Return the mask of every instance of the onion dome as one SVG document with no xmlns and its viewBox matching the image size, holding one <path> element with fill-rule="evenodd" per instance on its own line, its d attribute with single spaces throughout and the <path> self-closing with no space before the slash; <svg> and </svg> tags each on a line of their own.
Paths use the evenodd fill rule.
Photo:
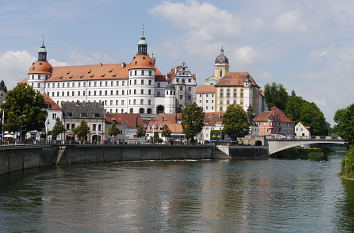
<svg viewBox="0 0 354 233">
<path fill-rule="evenodd" d="M 166 87 L 166 90 L 175 90 L 175 88 L 174 84 L 170 83 L 168 83 Z"/>
<path fill-rule="evenodd" d="M 137 55 L 137 56 L 133 58 L 132 62 L 130 63 L 129 70 L 132 69 L 142 68 L 149 69 L 155 69 L 154 63 L 152 59 L 152 58 L 147 55 Z"/>
<path fill-rule="evenodd" d="M 224 54 L 224 50 L 222 45 L 220 52 L 221 50 L 221 54 L 216 57 L 215 62 L 216 63 L 227 63 L 228 65 L 229 61 L 228 63 L 228 59 Z"/>
<path fill-rule="evenodd" d="M 44 61 L 37 61 L 33 63 L 29 70 L 29 73 L 27 74 L 52 74 L 53 67 L 52 69 L 52 67 L 48 62 Z"/>
</svg>

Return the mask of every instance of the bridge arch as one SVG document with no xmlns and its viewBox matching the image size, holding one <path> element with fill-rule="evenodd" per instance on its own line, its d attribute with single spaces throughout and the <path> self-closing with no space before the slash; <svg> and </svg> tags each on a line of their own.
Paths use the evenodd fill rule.
<svg viewBox="0 0 354 233">
<path fill-rule="evenodd" d="M 269 151 L 269 155 L 291 148 L 304 145 L 317 144 L 345 144 L 346 142 L 342 139 L 334 139 L 312 140 L 308 140 L 294 139 L 292 140 L 268 140 Z"/>
</svg>

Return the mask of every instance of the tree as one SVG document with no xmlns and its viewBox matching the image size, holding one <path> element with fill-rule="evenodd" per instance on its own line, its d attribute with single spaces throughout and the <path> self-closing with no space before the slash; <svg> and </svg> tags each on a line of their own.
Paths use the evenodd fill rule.
<svg viewBox="0 0 354 233">
<path fill-rule="evenodd" d="M 338 134 L 340 136 L 350 144 L 354 144 L 354 103 L 345 108 L 337 110 L 334 117 L 334 122 L 335 120 L 336 124 L 334 127 L 334 132 Z"/>
<path fill-rule="evenodd" d="M 57 135 L 58 135 L 65 132 L 66 131 L 64 126 L 59 117 L 57 117 L 56 120 L 56 122 L 53 128 L 52 129 L 52 135 L 56 141 Z"/>
<path fill-rule="evenodd" d="M 199 133 L 202 131 L 204 124 L 204 115 L 203 108 L 198 106 L 197 105 L 196 103 L 192 103 L 192 104 L 185 106 L 183 110 L 182 111 L 182 120 L 181 125 L 182 123 L 183 133 L 184 133 L 187 140 L 193 143 L 194 141 L 194 137 Z"/>
<path fill-rule="evenodd" d="M 326 135 L 328 131 L 328 125 L 325 119 L 323 114 L 320 110 L 315 103 L 310 103 L 306 101 L 304 101 L 301 109 L 299 121 L 300 121 L 304 124 L 310 127 L 311 134 L 314 135 Z"/>
<path fill-rule="evenodd" d="M 167 124 L 164 124 L 162 134 L 162 136 L 168 139 L 169 138 L 171 134 L 171 130 L 169 128 Z"/>
<path fill-rule="evenodd" d="M 144 127 L 142 126 L 138 126 L 136 135 L 139 137 L 145 137 L 146 133 L 146 131 Z"/>
<path fill-rule="evenodd" d="M 40 131 L 43 129 L 47 114 L 46 108 L 47 108 L 44 98 L 40 93 L 32 89 L 32 87 L 25 84 L 18 84 L 14 89 L 7 92 L 5 103 L 2 104 L 1 107 L 5 112 L 5 121 L 4 126 L 5 130 L 12 132 L 16 132 L 21 131 L 22 137 L 29 131 L 36 130 Z"/>
<path fill-rule="evenodd" d="M 243 137 L 249 134 L 249 127 L 250 125 L 248 121 L 248 117 L 247 114 L 240 105 L 238 105 L 232 104 L 228 106 L 226 111 L 222 119 L 223 129 L 223 133 L 229 136 L 232 140 L 236 141 L 238 136 L 239 137 Z"/>
<path fill-rule="evenodd" d="M 3 90 L 6 94 L 7 92 L 7 88 L 4 81 L 2 80 L 1 79 L 0 86 L 0 90 Z"/>
<path fill-rule="evenodd" d="M 303 105 L 306 101 L 301 98 L 303 97 L 291 95 L 286 102 L 285 113 L 291 120 L 295 122 L 299 122 L 300 120 L 300 116 Z"/>
<path fill-rule="evenodd" d="M 111 135 L 114 139 L 116 135 L 119 134 L 120 130 L 116 127 L 116 123 L 114 121 L 110 129 L 109 128 L 109 133 L 108 131 L 109 135 Z"/>
<path fill-rule="evenodd" d="M 278 84 L 274 82 L 270 85 L 271 84 L 266 84 L 265 87 L 265 98 L 268 108 L 275 106 L 284 111 L 286 102 L 287 102 L 288 94 L 282 84 Z"/>
<path fill-rule="evenodd" d="M 154 132 L 153 139 L 152 139 L 154 143 L 159 143 L 160 142 L 160 138 L 158 132 Z"/>
<path fill-rule="evenodd" d="M 83 142 L 85 137 L 86 136 L 90 133 L 90 129 L 85 120 L 82 120 L 80 125 L 74 128 L 73 131 L 74 135 L 77 135 L 81 142 Z"/>
</svg>

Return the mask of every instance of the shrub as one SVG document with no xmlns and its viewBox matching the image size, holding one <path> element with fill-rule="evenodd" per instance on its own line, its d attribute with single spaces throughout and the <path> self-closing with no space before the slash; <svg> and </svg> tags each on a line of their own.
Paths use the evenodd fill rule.
<svg viewBox="0 0 354 233">
<path fill-rule="evenodd" d="M 350 150 L 348 150 L 345 157 L 343 158 L 342 163 L 342 175 L 350 178 L 354 178 L 354 147 L 352 146 Z"/>
</svg>

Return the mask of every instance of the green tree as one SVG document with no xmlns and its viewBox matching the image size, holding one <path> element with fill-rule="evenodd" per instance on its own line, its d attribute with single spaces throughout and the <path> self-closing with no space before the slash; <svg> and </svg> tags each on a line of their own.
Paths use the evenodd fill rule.
<svg viewBox="0 0 354 233">
<path fill-rule="evenodd" d="M 6 94 L 7 92 L 7 88 L 4 81 L 2 80 L 1 79 L 0 86 L 0 90 L 3 90 Z"/>
<path fill-rule="evenodd" d="M 266 84 L 265 87 L 265 98 L 268 108 L 275 106 L 282 110 L 286 109 L 285 108 L 286 102 L 287 102 L 288 94 L 282 84 L 278 84 L 274 82 L 270 85 L 271 84 Z"/>
<path fill-rule="evenodd" d="M 228 106 L 226 111 L 222 119 L 223 129 L 223 133 L 229 136 L 232 140 L 236 141 L 237 137 L 243 137 L 249 134 L 249 127 L 250 125 L 248 121 L 248 117 L 247 114 L 240 105 L 237 105 L 233 104 Z"/>
<path fill-rule="evenodd" d="M 59 117 L 57 117 L 56 120 L 56 122 L 53 128 L 52 129 L 52 135 L 56 141 L 57 135 L 58 135 L 65 132 L 66 131 L 64 126 Z"/>
<path fill-rule="evenodd" d="M 354 103 L 345 108 L 337 110 L 334 117 L 334 120 L 336 123 L 333 130 L 336 133 L 340 136 L 350 144 L 354 144 Z"/>
<path fill-rule="evenodd" d="M 145 137 L 146 133 L 146 131 L 144 127 L 142 126 L 138 126 L 136 135 L 139 137 Z"/>
<path fill-rule="evenodd" d="M 171 134 L 171 130 L 169 128 L 167 124 L 164 124 L 162 134 L 162 136 L 168 139 L 169 138 Z"/>
<path fill-rule="evenodd" d="M 76 134 L 82 143 L 83 142 L 85 137 L 86 136 L 90 133 L 90 129 L 88 125 L 85 120 L 82 120 L 79 126 L 76 127 L 72 130 L 75 136 Z"/>
<path fill-rule="evenodd" d="M 5 130 L 12 132 L 16 132 L 21 131 L 22 137 L 29 131 L 36 130 L 41 131 L 44 127 L 44 123 L 46 119 L 47 113 L 46 109 L 47 105 L 42 95 L 31 87 L 26 84 L 18 84 L 14 89 L 7 92 L 6 98 L 5 102 L 0 106 L 5 112 L 5 121 L 4 126 Z"/>
<path fill-rule="evenodd" d="M 120 130 L 116 127 L 116 123 L 114 121 L 110 129 L 109 128 L 109 133 L 108 131 L 109 135 L 111 135 L 114 139 L 116 135 L 119 134 Z"/>
<path fill-rule="evenodd" d="M 301 98 L 303 97 L 291 95 L 290 97 L 289 95 L 287 102 L 286 101 L 285 113 L 291 120 L 295 122 L 299 122 L 300 120 L 301 112 L 303 105 L 306 101 Z"/>
<path fill-rule="evenodd" d="M 183 133 L 184 133 L 187 140 L 193 143 L 194 141 L 194 137 L 199 133 L 202 131 L 204 124 L 204 115 L 203 108 L 198 106 L 197 105 L 196 103 L 192 103 L 192 104 L 185 106 L 183 110 L 182 111 L 182 120 L 181 125 L 182 123 Z"/>
<path fill-rule="evenodd" d="M 342 165 L 341 169 L 342 171 L 341 175 L 342 175 L 349 178 L 354 178 L 354 146 L 351 146 L 349 150 L 347 151 L 346 155 L 343 159 L 342 161 Z"/>
<path fill-rule="evenodd" d="M 154 132 L 153 141 L 155 143 L 156 143 L 160 142 L 160 138 L 158 132 Z"/>
<path fill-rule="evenodd" d="M 304 124 L 310 127 L 311 134 L 314 135 L 326 135 L 328 131 L 328 124 L 325 119 L 323 114 L 320 110 L 315 103 L 309 103 L 305 101 L 302 105 L 302 108 L 300 113 L 300 117 L 299 121 L 300 121 Z"/>
</svg>

